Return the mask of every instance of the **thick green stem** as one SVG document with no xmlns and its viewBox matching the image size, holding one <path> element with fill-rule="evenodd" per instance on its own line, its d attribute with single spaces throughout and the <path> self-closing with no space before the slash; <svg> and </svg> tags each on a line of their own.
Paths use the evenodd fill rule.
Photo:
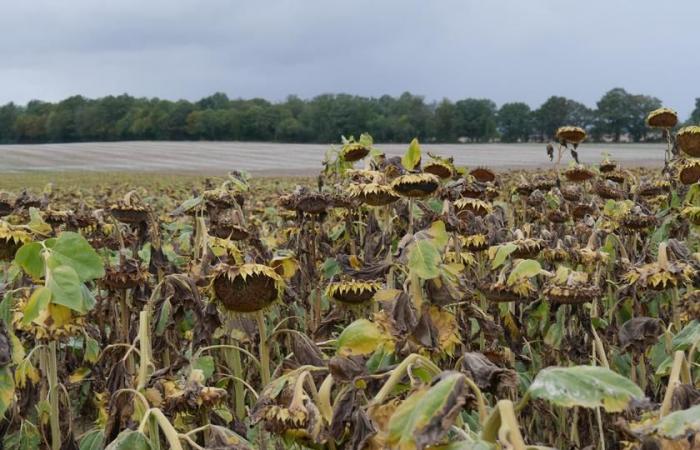
<svg viewBox="0 0 700 450">
<path fill-rule="evenodd" d="M 261 311 L 256 312 L 256 317 L 260 338 L 259 347 L 261 367 L 260 371 L 262 384 L 264 387 L 270 382 L 270 361 L 268 343 L 265 320 L 262 309 Z"/>
<path fill-rule="evenodd" d="M 144 389 L 150 377 L 150 367 L 152 363 L 152 352 L 149 329 L 149 316 L 148 311 L 140 311 L 139 334 L 140 360 L 137 389 L 139 390 Z"/>
<path fill-rule="evenodd" d="M 430 372 L 433 376 L 440 373 L 441 369 L 428 359 L 420 355 L 414 353 L 406 357 L 397 367 L 392 370 L 389 378 L 384 384 L 380 390 L 375 396 L 371 403 L 374 405 L 378 405 L 383 403 L 390 393 L 400 382 L 405 375 L 410 365 L 415 364 L 420 365 Z"/>
<path fill-rule="evenodd" d="M 516 450 L 526 450 L 526 445 L 520 432 L 513 405 L 510 400 L 500 400 L 491 414 L 485 423 L 482 430 L 482 437 L 485 441 L 493 443 L 500 441 L 503 446 L 509 448 Z"/>
<path fill-rule="evenodd" d="M 51 441 L 51 446 L 52 450 L 60 450 L 62 441 L 60 425 L 60 412 L 57 369 L 57 343 L 53 341 L 49 343 L 47 355 L 46 356 L 47 380 L 48 378 L 49 391 L 50 419 Z"/>
<path fill-rule="evenodd" d="M 229 367 L 232 371 L 235 377 L 242 379 L 243 377 L 243 370 L 240 351 L 236 348 L 228 348 L 224 350 L 225 359 Z M 243 420 L 245 416 L 245 393 L 243 383 L 239 380 L 234 381 L 235 411 L 236 416 L 239 420 Z"/>
</svg>

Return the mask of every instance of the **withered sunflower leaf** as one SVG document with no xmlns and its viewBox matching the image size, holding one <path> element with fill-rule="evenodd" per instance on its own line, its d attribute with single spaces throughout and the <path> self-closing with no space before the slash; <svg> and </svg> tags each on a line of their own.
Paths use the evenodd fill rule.
<svg viewBox="0 0 700 450">
<path fill-rule="evenodd" d="M 414 392 L 402 402 L 391 417 L 388 426 L 387 444 L 392 447 L 407 450 L 414 449 L 421 449 L 440 441 L 454 422 L 466 402 L 468 390 L 465 375 L 455 372 L 449 372 L 442 375 L 437 383 L 429 388 L 423 388 Z"/>
<path fill-rule="evenodd" d="M 677 439 L 686 436 L 688 433 L 700 431 L 700 405 L 688 409 L 674 412 L 663 418 L 656 424 L 655 431 L 660 435 L 670 439 Z"/>
<path fill-rule="evenodd" d="M 528 391 L 533 398 L 548 400 L 553 404 L 567 408 L 577 406 L 589 408 L 602 407 L 608 412 L 618 412 L 623 410 L 632 399 L 642 399 L 644 395 L 640 388 L 630 380 L 606 368 L 595 366 L 573 366 L 571 367 L 549 367 L 539 372 Z"/>
</svg>

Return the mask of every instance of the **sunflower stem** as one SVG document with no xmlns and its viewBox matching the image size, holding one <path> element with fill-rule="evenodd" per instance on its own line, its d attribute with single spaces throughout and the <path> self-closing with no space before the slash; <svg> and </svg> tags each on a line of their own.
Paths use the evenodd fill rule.
<svg viewBox="0 0 700 450">
<path fill-rule="evenodd" d="M 261 365 L 260 370 L 262 385 L 265 386 L 270 383 L 270 365 L 269 352 L 266 328 L 265 319 L 263 311 L 261 310 L 256 312 L 256 318 L 260 337 L 259 348 Z"/>
</svg>

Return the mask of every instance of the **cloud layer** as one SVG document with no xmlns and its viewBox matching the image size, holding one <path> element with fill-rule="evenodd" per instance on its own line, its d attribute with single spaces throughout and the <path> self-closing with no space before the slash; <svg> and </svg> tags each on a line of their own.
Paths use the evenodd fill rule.
<svg viewBox="0 0 700 450">
<path fill-rule="evenodd" d="M 220 90 L 232 97 L 263 97 L 277 101 L 292 93 L 306 98 L 326 92 L 344 92 L 368 96 L 395 95 L 407 90 L 430 99 L 488 97 L 499 103 L 520 99 L 536 107 L 550 95 L 565 95 L 592 106 L 607 89 L 621 85 L 631 92 L 655 95 L 685 116 L 692 110 L 695 97 L 700 97 L 697 19 L 700 14 L 700 1 L 686 0 L 667 4 L 643 0 L 486 0 L 381 0 L 336 1 L 332 0 L 260 0 L 253 2 L 226 0 L 122 0 L 115 2 L 89 0 L 34 0 L 4 4 L 0 22 L 4 39 L 0 40 L 0 101 L 57 100 L 76 93 L 92 97 L 128 92 L 132 95 L 195 99 Z"/>
</svg>

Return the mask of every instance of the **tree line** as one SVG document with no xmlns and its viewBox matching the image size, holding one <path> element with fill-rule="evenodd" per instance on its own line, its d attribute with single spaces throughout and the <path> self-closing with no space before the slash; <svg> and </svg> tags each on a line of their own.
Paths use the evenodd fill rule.
<svg viewBox="0 0 700 450">
<path fill-rule="evenodd" d="M 426 102 L 424 98 L 407 92 L 397 97 L 385 96 L 373 98 L 343 94 L 325 94 L 306 100 L 293 95 L 281 102 L 272 102 L 262 99 L 230 99 L 226 94 L 216 93 L 195 102 L 184 100 L 173 101 L 154 98 L 137 98 L 125 94 L 94 99 L 76 95 L 55 103 L 33 100 L 22 106 L 11 103 L 0 106 L 0 143 L 46 143 L 135 140 L 225 140 L 335 143 L 340 136 L 368 132 L 379 142 L 407 142 L 415 136 L 424 141 L 441 142 L 521 142 L 549 140 L 560 125 L 577 125 L 587 129 L 592 140 L 608 139 L 618 141 L 624 138 L 638 142 L 661 137 L 645 126 L 644 120 L 648 112 L 661 106 L 661 100 L 652 96 L 632 94 L 621 88 L 615 88 L 604 94 L 594 108 L 561 96 L 552 96 L 536 109 L 523 102 L 509 102 L 498 107 L 492 100 L 471 98 L 455 101 Z M 700 123 L 700 97 L 688 122 Z"/>
</svg>

